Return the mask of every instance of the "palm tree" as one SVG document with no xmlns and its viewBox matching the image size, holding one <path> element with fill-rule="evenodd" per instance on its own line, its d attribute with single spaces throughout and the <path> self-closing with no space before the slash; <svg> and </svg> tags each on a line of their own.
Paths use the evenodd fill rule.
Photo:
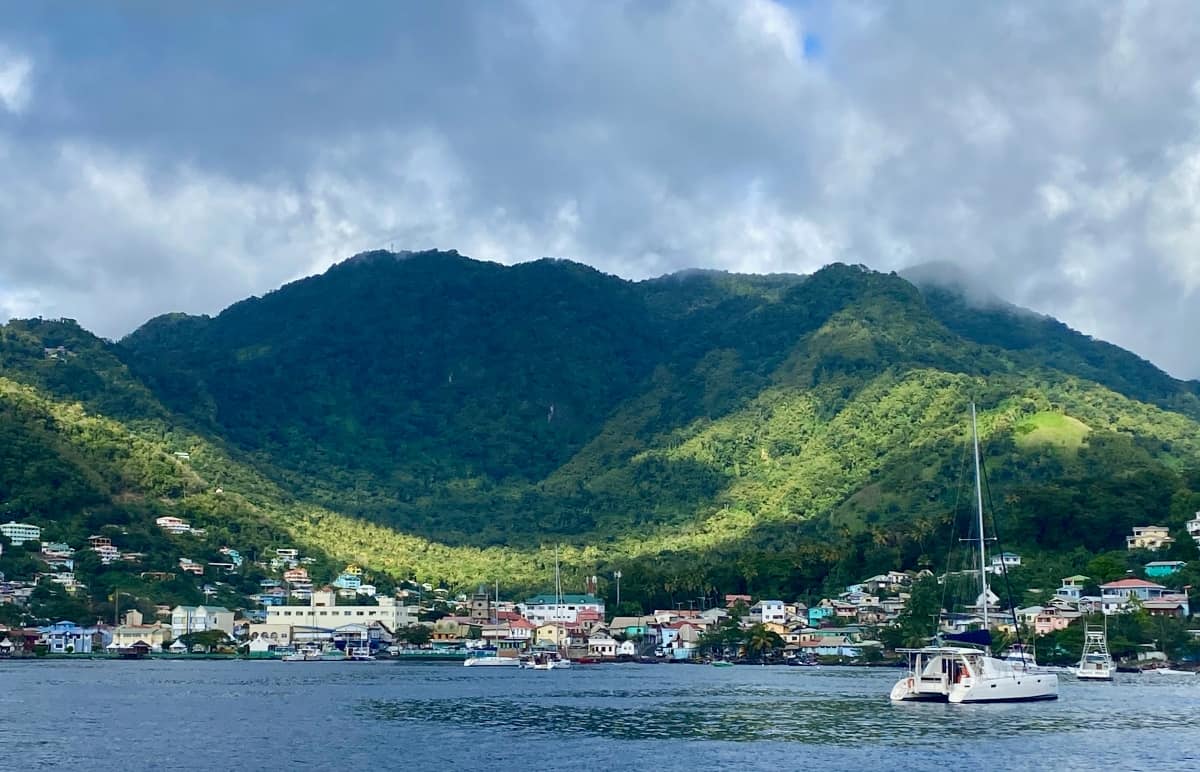
<svg viewBox="0 0 1200 772">
<path fill-rule="evenodd" d="M 761 661 L 771 654 L 775 653 L 784 646 L 783 638 L 764 624 L 760 623 L 753 626 L 746 631 L 745 650 L 748 657 Z"/>
</svg>

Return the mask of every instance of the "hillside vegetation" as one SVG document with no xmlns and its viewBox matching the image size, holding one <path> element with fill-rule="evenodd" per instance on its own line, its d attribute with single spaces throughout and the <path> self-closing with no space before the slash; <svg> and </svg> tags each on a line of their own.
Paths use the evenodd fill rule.
<svg viewBox="0 0 1200 772">
<path fill-rule="evenodd" d="M 570 581 L 622 569 L 624 591 L 662 602 L 733 590 L 800 595 L 874 571 L 929 563 L 946 549 L 948 519 L 959 498 L 968 403 L 976 400 L 1006 546 L 1049 555 L 1118 549 L 1132 525 L 1164 523 L 1178 529 L 1200 506 L 1200 388 L 1175 380 L 1130 353 L 1075 333 L 1057 322 L 1001 305 L 975 309 L 955 291 L 839 264 L 807 276 L 743 276 L 697 271 L 634 284 L 570 262 L 546 260 L 508 267 L 432 252 L 366 254 L 210 317 L 171 315 L 154 319 L 118 344 L 101 341 L 69 321 L 13 321 L 0 332 L 0 430 L 4 437 L 0 503 L 12 517 L 39 518 L 77 536 L 108 523 L 142 534 L 155 555 L 152 515 L 176 512 L 210 528 L 203 548 L 267 549 L 293 543 L 319 554 L 330 566 L 359 561 L 385 580 L 411 577 L 463 586 L 496 580 L 516 590 L 549 583 L 555 545 L 561 545 Z"/>
</svg>

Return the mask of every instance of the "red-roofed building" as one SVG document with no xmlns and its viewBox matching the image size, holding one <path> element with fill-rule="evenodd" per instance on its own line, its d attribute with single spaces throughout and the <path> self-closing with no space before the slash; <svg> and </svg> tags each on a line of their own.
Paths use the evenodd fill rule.
<svg viewBox="0 0 1200 772">
<path fill-rule="evenodd" d="M 1143 602 L 1159 598 L 1166 593 L 1166 588 L 1162 585 L 1142 579 L 1131 577 L 1100 585 L 1102 606 L 1102 611 L 1106 614 L 1118 613 L 1130 608 L 1133 601 Z"/>
</svg>

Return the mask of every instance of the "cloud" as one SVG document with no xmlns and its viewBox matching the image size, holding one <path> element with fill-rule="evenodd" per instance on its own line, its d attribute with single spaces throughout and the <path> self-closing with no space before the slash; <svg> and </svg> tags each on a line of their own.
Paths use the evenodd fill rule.
<svg viewBox="0 0 1200 772">
<path fill-rule="evenodd" d="M 118 336 L 164 310 L 210 312 L 367 248 L 454 248 L 476 257 L 511 262 L 548 255 L 573 258 L 634 279 L 694 266 L 746 271 L 810 271 L 831 260 L 862 262 L 886 271 L 933 260 L 957 264 L 996 294 L 1145 355 L 1178 376 L 1200 377 L 1200 355 L 1187 347 L 1183 331 L 1200 328 L 1200 61 L 1200 21 L 1183 3 L 994 5 L 681 0 L 658 3 L 514 2 L 357 5 L 353 16 L 318 3 L 295 3 L 284 16 L 259 7 L 213 8 L 204 3 L 134 8 L 41 4 L 12 8 L 0 54 L 0 177 L 14 182 L 0 189 L 0 313 L 69 315 L 107 336 Z"/>
<path fill-rule="evenodd" d="M 31 98 L 31 79 L 33 65 L 30 59 L 11 50 L 6 46 L 0 43 L 0 107 L 14 114 L 20 114 L 25 110 Z"/>
</svg>

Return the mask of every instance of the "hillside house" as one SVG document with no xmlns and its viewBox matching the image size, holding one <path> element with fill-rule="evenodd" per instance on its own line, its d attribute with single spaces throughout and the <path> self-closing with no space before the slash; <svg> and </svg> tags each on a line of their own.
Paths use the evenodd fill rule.
<svg viewBox="0 0 1200 772">
<path fill-rule="evenodd" d="M 4 524 L 0 524 L 0 533 L 7 537 L 13 545 L 21 545 L 28 541 L 35 541 L 40 542 L 41 538 L 41 528 L 35 525 L 11 521 Z"/>
<path fill-rule="evenodd" d="M 190 524 L 180 518 L 172 516 L 164 516 L 156 519 L 156 525 L 163 530 L 172 534 L 181 534 L 190 532 L 192 530 Z"/>
<path fill-rule="evenodd" d="M 1091 578 L 1081 575 L 1075 575 L 1062 579 L 1062 586 L 1055 591 L 1056 597 L 1070 601 L 1077 601 L 1081 598 L 1084 587 Z"/>
<path fill-rule="evenodd" d="M 1127 536 L 1127 550 L 1141 549 L 1156 551 L 1175 542 L 1169 534 L 1169 529 L 1165 526 L 1156 526 L 1141 526 L 1133 527 L 1131 536 Z"/>
<path fill-rule="evenodd" d="M 1145 564 L 1144 569 L 1147 576 L 1153 578 L 1161 578 L 1176 573 L 1186 566 L 1186 562 L 1182 561 L 1154 561 Z"/>
<path fill-rule="evenodd" d="M 1137 578 L 1127 578 L 1100 585 L 1102 606 L 1102 611 L 1106 614 L 1119 613 L 1131 608 L 1135 602 L 1142 603 L 1160 598 L 1166 593 L 1166 589 L 1163 585 Z"/>
<path fill-rule="evenodd" d="M 991 564 L 990 569 L 992 573 L 1002 574 L 1022 566 L 1022 558 L 1018 553 L 1005 552 L 991 556 Z"/>
</svg>

